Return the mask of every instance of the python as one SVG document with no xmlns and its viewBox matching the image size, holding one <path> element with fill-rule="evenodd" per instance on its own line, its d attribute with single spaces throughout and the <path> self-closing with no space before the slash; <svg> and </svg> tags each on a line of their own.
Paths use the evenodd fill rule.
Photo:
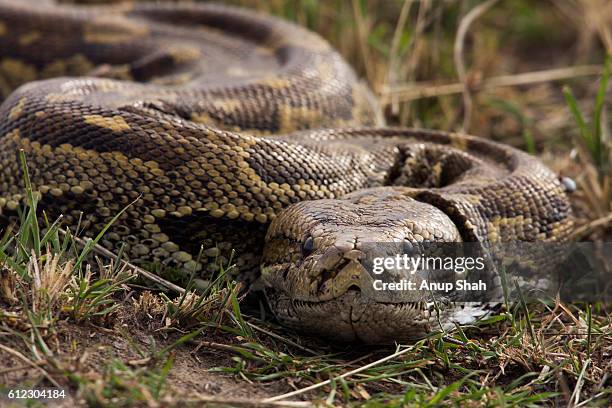
<svg viewBox="0 0 612 408">
<path fill-rule="evenodd" d="M 4 100 L 0 108 L 0 210 L 4 218 L 18 219 L 17 208 L 24 203 L 24 184 L 17 153 L 25 151 L 40 201 L 40 210 L 89 236 L 96 236 L 117 214 L 121 214 L 100 243 L 140 264 L 159 264 L 186 277 L 193 273 L 207 280 L 231 259 L 236 265 L 236 279 L 265 288 L 267 301 L 280 322 L 310 334 L 375 343 L 407 340 L 430 332 L 440 321 L 450 324 L 458 307 L 450 302 L 436 317 L 430 313 L 426 297 L 402 290 L 393 298 L 372 289 L 365 260 L 386 256 L 370 242 L 426 243 L 445 242 L 554 241 L 564 241 L 572 229 L 570 204 L 558 177 L 535 158 L 510 147 L 469 135 L 416 129 L 385 127 L 376 98 L 328 43 L 315 34 L 291 24 L 245 10 L 209 4 L 123 4 L 111 6 L 74 6 L 35 1 L 0 0 L 0 91 Z M 491 289 L 499 285 L 499 278 L 492 273 L 483 278 Z"/>
</svg>

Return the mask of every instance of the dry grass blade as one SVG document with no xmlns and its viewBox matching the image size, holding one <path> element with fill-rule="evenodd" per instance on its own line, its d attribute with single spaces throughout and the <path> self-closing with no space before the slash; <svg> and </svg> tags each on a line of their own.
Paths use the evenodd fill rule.
<svg viewBox="0 0 612 408">
<path fill-rule="evenodd" d="M 596 219 L 576 229 L 572 234 L 571 239 L 576 240 L 583 238 L 590 235 L 593 231 L 601 227 L 609 226 L 612 222 L 612 212 L 606 216 Z"/>
<path fill-rule="evenodd" d="M 406 64 L 407 76 L 407 80 L 413 80 L 418 63 L 421 56 L 422 46 L 422 39 L 425 29 L 429 22 L 427 16 L 431 3 L 429 0 L 423 0 L 419 2 L 418 13 L 413 36 L 411 41 L 412 49 L 410 53 Z"/>
<path fill-rule="evenodd" d="M 196 394 L 193 398 L 188 398 L 184 400 L 180 400 L 172 399 L 167 402 L 174 403 L 178 402 L 191 403 L 218 404 L 228 406 L 243 407 L 254 408 L 275 407 L 298 408 L 315 407 L 313 403 L 305 401 L 293 401 L 271 402 L 264 400 L 256 400 L 246 399 L 228 398 L 214 397 Z"/>
<path fill-rule="evenodd" d="M 586 370 L 590 363 L 590 359 L 587 359 L 583 364 L 582 370 L 581 370 L 578 378 L 573 392 L 570 398 L 570 406 L 575 406 L 579 403 L 580 399 L 580 394 L 582 387 L 584 383 L 584 378 Z"/>
<path fill-rule="evenodd" d="M 402 7 L 395 29 L 392 41 L 387 78 L 387 87 L 392 88 L 395 86 L 398 80 L 398 57 L 400 41 L 405 24 L 412 4 L 412 0 L 405 0 Z M 397 100 L 393 99 L 391 102 L 391 107 L 393 114 L 397 114 L 399 111 L 399 105 Z"/>
<path fill-rule="evenodd" d="M 304 388 L 293 391 L 288 393 L 265 399 L 264 402 L 273 402 L 278 401 L 298 395 L 324 386 L 336 381 L 341 380 L 364 371 L 368 369 L 405 354 L 413 350 L 413 347 L 408 347 L 392 354 L 368 364 L 365 365 L 328 380 L 323 381 Z"/>
<path fill-rule="evenodd" d="M 52 378 L 49 373 L 40 367 L 37 363 L 32 361 L 26 357 L 18 351 L 4 345 L 0 343 L 0 349 L 12 355 L 20 360 L 24 362 L 35 370 L 39 372 L 49 381 L 57 388 L 61 388 L 57 381 Z"/>
<path fill-rule="evenodd" d="M 372 71 L 370 67 L 370 63 L 371 59 L 367 42 L 367 37 L 366 22 L 362 12 L 360 2 L 357 0 L 352 0 L 352 6 L 354 18 L 356 22 L 355 28 L 356 27 L 360 52 L 362 59 L 362 63 L 366 73 L 366 77 L 371 85 L 375 83 Z"/>
<path fill-rule="evenodd" d="M 612 4 L 607 0 L 580 0 L 580 2 L 584 11 L 586 23 L 596 30 L 608 54 L 612 56 L 612 32 L 608 23 L 612 20 Z"/>
<path fill-rule="evenodd" d="M 260 327 L 252 323 L 247 321 L 247 325 L 255 330 L 256 330 L 271 337 L 281 341 L 291 346 L 299 349 L 309 354 L 314 355 L 318 355 L 319 353 L 313 350 L 303 346 L 291 340 L 279 335 L 275 333 Z"/>
<path fill-rule="evenodd" d="M 32 309 L 34 313 L 44 313 L 49 314 L 53 313 L 61 301 L 60 297 L 65 294 L 73 274 L 73 267 L 74 263 L 71 259 L 60 266 L 61 256 L 47 251 L 43 261 L 33 253 L 27 266 L 28 273 L 32 278 Z"/>
<path fill-rule="evenodd" d="M 454 44 L 454 60 L 459 80 L 463 85 L 464 116 L 462 129 L 469 132 L 469 126 L 471 119 L 472 102 L 470 86 L 468 82 L 466 66 L 464 59 L 464 50 L 465 38 L 472 23 L 494 6 L 500 0 L 488 0 L 475 7 L 462 18 L 458 28 Z"/>
<path fill-rule="evenodd" d="M 157 275 L 151 273 L 125 260 L 121 259 L 119 261 L 122 267 L 129 269 L 158 284 L 177 294 L 184 294 L 185 289 L 166 280 Z M 95 252 L 107 258 L 112 259 L 116 258 L 116 254 L 113 253 L 99 244 L 95 244 L 92 249 Z M 78 237 L 71 237 L 74 241 L 83 247 L 87 245 L 88 241 L 85 240 Z M 60 230 L 61 233 L 65 234 L 65 232 Z"/>
<path fill-rule="evenodd" d="M 169 314 L 173 320 L 180 322 L 184 326 L 188 325 L 189 321 L 193 323 L 211 321 L 214 315 L 220 311 L 231 310 L 232 304 L 232 298 L 239 297 L 240 285 L 235 285 L 230 287 L 225 287 L 221 289 L 212 291 L 206 295 L 202 295 L 195 292 L 189 291 L 167 303 L 169 310 Z"/>
<path fill-rule="evenodd" d="M 496 88 L 526 85 L 563 80 L 586 76 L 593 76 L 600 75 L 603 68 L 599 65 L 583 65 L 579 66 L 537 71 L 510 75 L 498 76 L 486 79 L 479 83 L 471 86 L 471 91 L 488 91 Z M 396 85 L 394 89 L 386 88 L 383 92 L 383 101 L 389 101 L 392 97 L 399 101 L 409 101 L 423 98 L 443 96 L 462 93 L 464 90 L 464 84 L 460 83 L 442 84 L 437 84 L 429 82 L 423 82 L 412 84 L 402 84 Z"/>
<path fill-rule="evenodd" d="M 19 299 L 18 299 L 16 290 L 19 279 L 18 275 L 9 269 L 3 266 L 0 266 L 0 301 L 5 301 L 10 305 L 14 305 L 18 303 Z"/>
<path fill-rule="evenodd" d="M 32 364 L 28 364 L 26 365 L 12 367 L 0 370 L 0 375 L 2 375 L 18 371 L 24 371 L 32 368 Z M 41 360 L 36 362 L 31 362 L 31 363 L 36 365 L 41 366 L 48 364 L 49 363 L 45 360 Z"/>
</svg>

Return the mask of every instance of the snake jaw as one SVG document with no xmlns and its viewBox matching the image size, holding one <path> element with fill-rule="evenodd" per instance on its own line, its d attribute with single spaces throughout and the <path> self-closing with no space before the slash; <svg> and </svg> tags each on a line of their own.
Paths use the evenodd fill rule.
<svg viewBox="0 0 612 408">
<path fill-rule="evenodd" d="M 322 302 L 309 302 L 293 299 L 284 295 L 276 296 L 267 293 L 270 305 L 276 313 L 277 318 L 285 325 L 301 332 L 345 342 L 359 342 L 367 344 L 386 344 L 401 340 L 413 340 L 424 336 L 434 328 L 435 312 L 423 302 L 387 303 L 377 303 L 363 296 L 361 292 L 350 287 L 344 294 L 331 300 Z"/>
</svg>

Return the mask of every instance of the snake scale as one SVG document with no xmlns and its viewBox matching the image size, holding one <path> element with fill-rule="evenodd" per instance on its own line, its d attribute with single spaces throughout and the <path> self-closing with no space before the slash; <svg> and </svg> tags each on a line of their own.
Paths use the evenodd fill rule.
<svg viewBox="0 0 612 408">
<path fill-rule="evenodd" d="M 375 98 L 344 61 L 322 38 L 300 27 L 249 11 L 211 4 L 122 4 L 110 6 L 67 6 L 49 2 L 0 0 L 0 92 L 4 101 L 0 109 L 0 212 L 12 218 L 24 200 L 23 175 L 17 158 L 19 149 L 24 149 L 42 207 L 51 217 L 63 216 L 63 222 L 92 237 L 133 201 L 100 242 L 114 252 L 122 246 L 133 263 L 158 264 L 185 274 L 195 272 L 204 279 L 216 273 L 234 250 L 239 280 L 262 282 L 270 306 L 281 323 L 312 334 L 371 343 L 408 339 L 428 332 L 436 319 L 421 302 L 393 302 L 367 295 L 359 276 L 367 272 L 359 265 L 368 242 L 433 242 L 564 241 L 572 227 L 569 203 L 558 177 L 536 159 L 511 147 L 468 135 L 425 130 L 384 127 Z"/>
</svg>

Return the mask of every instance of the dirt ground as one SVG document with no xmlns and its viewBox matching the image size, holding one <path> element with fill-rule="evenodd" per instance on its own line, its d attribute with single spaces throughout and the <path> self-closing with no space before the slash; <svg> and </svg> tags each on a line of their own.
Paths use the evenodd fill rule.
<svg viewBox="0 0 612 408">
<path fill-rule="evenodd" d="M 59 322 L 54 326 L 53 333 L 46 339 L 55 361 L 44 365 L 52 379 L 69 390 L 67 398 L 60 401 L 48 401 L 49 406 L 69 407 L 86 402 L 84 398 L 77 395 L 74 382 L 67 381 L 66 371 L 73 372 L 94 384 L 102 379 L 110 359 L 122 361 L 132 370 L 145 370 L 156 363 L 155 358 L 150 356 L 143 357 L 142 352 L 162 349 L 173 344 L 183 334 L 164 330 L 159 323 L 155 324 L 139 318 L 139 313 L 127 303 L 107 327 L 90 324 L 78 324 L 67 321 Z M 287 381 L 276 381 L 264 383 L 256 383 L 236 377 L 235 375 L 212 371 L 216 367 L 233 367 L 232 353 L 216 349 L 215 345 L 227 345 L 239 342 L 244 339 L 211 329 L 208 333 L 187 344 L 180 345 L 172 349 L 173 366 L 168 375 L 166 384 L 168 392 L 176 398 L 188 395 L 195 399 L 215 396 L 214 400 L 236 404 L 254 399 L 259 400 L 289 392 L 302 385 L 297 381 L 292 383 L 292 388 Z M 24 364 L 24 360 L 4 350 L 0 350 L 1 367 L 0 372 L 0 382 L 4 387 L 37 388 L 54 386 L 50 380 L 37 369 Z M 23 344 L 13 339 L 2 339 L 1 344 L 15 350 L 23 349 Z M 0 407 L 8 401 L 0 399 Z M 94 386 L 92 392 L 102 391 Z M 307 393 L 302 398 L 309 398 Z"/>
</svg>

